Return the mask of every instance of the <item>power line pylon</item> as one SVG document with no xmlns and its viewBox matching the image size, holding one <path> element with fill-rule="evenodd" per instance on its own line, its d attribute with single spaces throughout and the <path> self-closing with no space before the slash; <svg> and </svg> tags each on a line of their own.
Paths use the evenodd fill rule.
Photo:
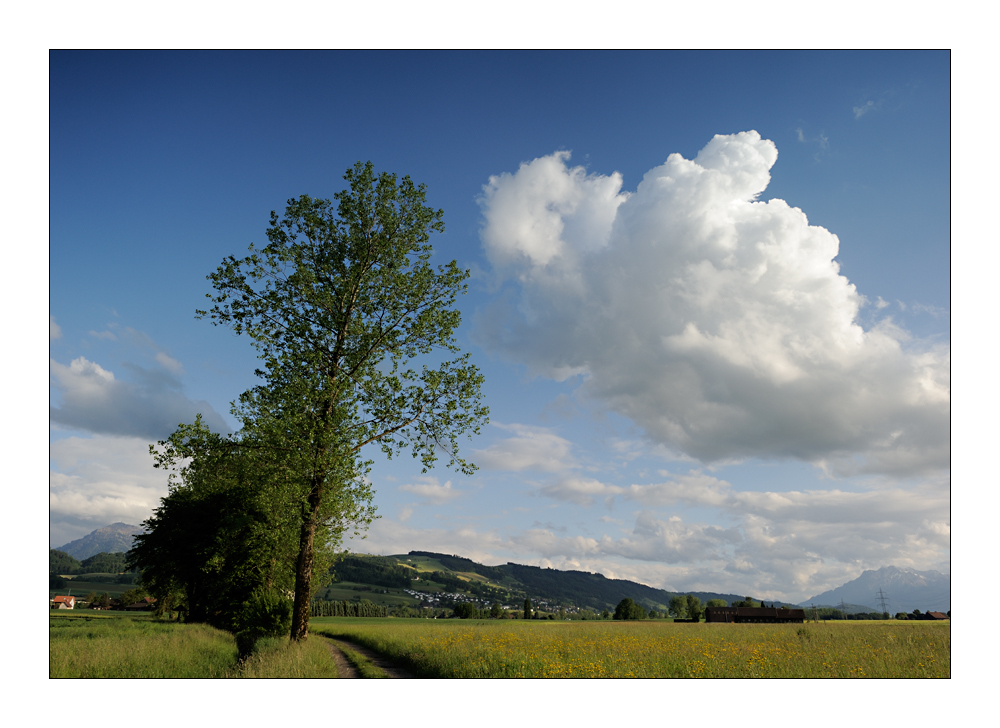
<svg viewBox="0 0 1000 728">
<path fill-rule="evenodd" d="M 889 602 L 889 598 L 884 594 L 881 586 L 878 592 L 877 598 L 880 604 L 883 614 L 888 614 L 888 610 L 885 605 Z"/>
</svg>

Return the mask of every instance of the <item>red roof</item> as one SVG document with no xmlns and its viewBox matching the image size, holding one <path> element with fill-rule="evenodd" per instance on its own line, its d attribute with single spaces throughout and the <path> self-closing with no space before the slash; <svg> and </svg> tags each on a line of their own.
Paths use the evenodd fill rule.
<svg viewBox="0 0 1000 728">
<path fill-rule="evenodd" d="M 76 597 L 72 596 L 55 596 L 53 599 L 54 602 L 59 603 L 63 602 L 68 603 L 75 603 Z"/>
</svg>

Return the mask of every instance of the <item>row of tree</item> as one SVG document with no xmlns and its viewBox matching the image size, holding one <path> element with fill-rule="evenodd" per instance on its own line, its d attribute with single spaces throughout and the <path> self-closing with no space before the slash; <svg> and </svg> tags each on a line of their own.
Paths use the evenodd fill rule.
<svg viewBox="0 0 1000 728">
<path fill-rule="evenodd" d="M 241 651 L 257 637 L 286 631 L 295 640 L 306 639 L 313 595 L 330 578 L 329 569 L 346 532 L 362 533 L 375 516 L 368 474 L 371 462 L 361 458 L 362 447 L 377 444 L 388 457 L 408 450 L 427 470 L 444 453 L 450 466 L 470 475 L 476 468 L 458 456 L 457 438 L 487 423 L 487 408 L 480 404 L 481 374 L 459 350 L 455 334 L 461 318 L 455 304 L 469 274 L 454 263 L 431 267 L 430 233 L 443 231 L 442 211 L 425 206 L 425 188 L 359 163 L 344 175 L 349 187 L 335 196 L 336 204 L 304 195 L 288 201 L 283 218 L 272 212 L 267 245 L 240 259 L 230 256 L 209 277 L 215 290 L 211 308 L 196 314 L 251 339 L 263 364 L 256 372 L 263 382 L 242 394 L 232 410 L 241 428 L 230 436 L 212 432 L 197 418 L 151 449 L 156 466 L 169 472 L 169 490 L 129 553 L 129 566 L 143 570 L 142 583 L 159 601 L 182 610 L 188 620 L 206 622 L 236 632 Z M 440 365 L 428 366 L 434 352 L 443 352 Z"/>
<path fill-rule="evenodd" d="M 711 599 L 703 605 L 700 598 L 692 594 L 686 595 L 677 595 L 671 598 L 667 609 L 665 613 L 658 612 L 654 609 L 647 610 L 630 598 L 622 599 L 618 604 L 613 615 L 614 620 L 637 620 L 665 618 L 669 616 L 679 619 L 698 621 L 703 617 L 706 607 L 727 607 L 727 602 L 722 599 Z M 733 604 L 743 606 L 742 601 Z"/>
<path fill-rule="evenodd" d="M 311 616 L 356 617 L 389 617 L 389 607 L 376 604 L 368 600 L 362 600 L 358 602 L 346 601 L 313 600 L 311 607 Z"/>
</svg>

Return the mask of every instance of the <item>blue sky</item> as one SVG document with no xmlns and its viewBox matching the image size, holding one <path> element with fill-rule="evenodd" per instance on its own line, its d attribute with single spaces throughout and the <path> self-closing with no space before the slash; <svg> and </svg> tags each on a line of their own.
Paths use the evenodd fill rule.
<svg viewBox="0 0 1000 728">
<path fill-rule="evenodd" d="M 439 468 L 423 477 L 416 461 L 379 458 L 371 475 L 381 518 L 354 550 L 383 554 L 422 549 L 459 553 L 490 564 L 508 561 L 594 571 L 674 590 L 705 589 L 798 601 L 888 564 L 950 572 L 950 341 L 951 67 L 947 52 L 835 53 L 358 53 L 53 53 L 50 57 L 50 545 L 58 546 L 112 521 L 141 522 L 167 489 L 146 451 L 176 423 L 200 411 L 221 428 L 235 426 L 228 404 L 255 382 L 250 342 L 193 317 L 211 289 L 205 278 L 223 259 L 263 240 L 269 214 L 300 194 L 329 198 L 342 187 L 342 172 L 360 159 L 427 185 L 429 204 L 444 209 L 446 232 L 433 240 L 436 261 L 454 260 L 473 271 L 459 339 L 484 372 L 491 423 L 465 450 L 481 469 L 470 478 Z"/>
</svg>

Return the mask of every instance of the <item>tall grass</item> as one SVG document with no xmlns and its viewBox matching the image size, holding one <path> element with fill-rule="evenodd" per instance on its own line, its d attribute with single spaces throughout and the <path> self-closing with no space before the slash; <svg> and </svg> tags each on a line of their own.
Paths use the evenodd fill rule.
<svg viewBox="0 0 1000 728">
<path fill-rule="evenodd" d="M 315 637 L 302 643 L 292 642 L 286 637 L 259 640 L 252 655 L 226 673 L 226 677 L 248 678 L 338 678 L 337 668 L 330 655 L 328 643 L 320 637 Z"/>
<path fill-rule="evenodd" d="M 896 677 L 950 677 L 950 625 L 925 622 L 817 623 L 798 625 L 734 624 L 678 624 L 659 622 L 565 622 L 378 620 L 369 620 L 313 619 L 310 630 L 355 641 L 402 663 L 418 674 L 436 677 L 833 677 L 845 678 Z"/>
<path fill-rule="evenodd" d="M 50 616 L 50 678 L 225 678 L 338 677 L 325 640 L 317 637 L 303 644 L 291 643 L 287 638 L 261 639 L 250 658 L 239 664 L 235 639 L 232 634 L 205 625 L 158 621 L 148 615 L 124 616 L 54 615 Z"/>
<path fill-rule="evenodd" d="M 190 625 L 131 618 L 98 619 L 64 618 L 52 616 L 50 620 L 50 677 L 115 678 L 162 678 L 185 677 L 190 678 L 223 677 L 235 664 L 237 656 L 235 641 L 231 634 L 203 625 Z"/>
</svg>

